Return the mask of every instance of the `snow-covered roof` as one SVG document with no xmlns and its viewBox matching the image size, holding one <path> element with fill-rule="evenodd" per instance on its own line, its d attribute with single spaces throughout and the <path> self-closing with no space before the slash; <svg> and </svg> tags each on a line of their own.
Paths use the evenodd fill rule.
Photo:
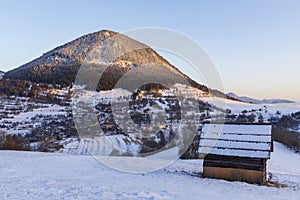
<svg viewBox="0 0 300 200">
<path fill-rule="evenodd" d="M 200 140 L 198 152 L 202 154 L 210 154 L 230 156 L 246 157 L 259 158 L 270 158 L 271 146 L 272 139 L 271 138 L 271 124 L 216 124 L 212 123 L 210 124 L 205 124 L 202 129 L 200 137 Z"/>
</svg>

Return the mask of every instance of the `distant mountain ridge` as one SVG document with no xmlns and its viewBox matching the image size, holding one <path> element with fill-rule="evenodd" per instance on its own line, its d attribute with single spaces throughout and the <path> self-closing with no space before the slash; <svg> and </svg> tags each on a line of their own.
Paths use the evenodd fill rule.
<svg viewBox="0 0 300 200">
<path fill-rule="evenodd" d="M 234 99 L 249 103 L 258 104 L 272 104 L 289 103 L 295 103 L 295 102 L 290 100 L 284 99 L 267 99 L 259 100 L 257 99 L 244 96 L 239 96 L 232 92 L 228 93 L 227 92 L 227 97 L 228 96 Z"/>
<path fill-rule="evenodd" d="M 6 73 L 3 78 L 26 80 L 34 82 L 40 82 L 64 84 L 71 84 L 75 80 L 78 70 L 83 63 L 94 50 L 100 50 L 100 64 L 109 61 L 109 66 L 106 71 L 108 73 L 103 73 L 102 78 L 107 81 L 103 84 L 99 86 L 98 90 L 107 90 L 112 89 L 119 79 L 123 75 L 130 70 L 132 66 L 138 66 L 144 64 L 151 63 L 165 66 L 168 70 L 176 73 L 188 81 L 190 85 L 203 91 L 208 92 L 210 91 L 206 86 L 199 84 L 180 71 L 148 46 L 121 34 L 122 38 L 114 40 L 113 44 L 107 44 L 106 39 L 117 35 L 118 33 L 108 30 L 104 30 L 85 35 L 45 53 L 38 58 Z M 111 59 L 121 51 L 124 51 L 132 46 L 140 46 L 141 48 L 125 54 L 115 60 Z M 219 96 L 226 97 L 226 95 L 218 91 L 213 90 L 212 92 Z M 107 47 L 110 45 L 110 49 Z"/>
</svg>

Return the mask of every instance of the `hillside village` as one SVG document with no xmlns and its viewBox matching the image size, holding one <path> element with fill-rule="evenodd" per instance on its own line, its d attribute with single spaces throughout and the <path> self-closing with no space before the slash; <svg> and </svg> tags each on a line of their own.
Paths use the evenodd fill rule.
<svg viewBox="0 0 300 200">
<path fill-rule="evenodd" d="M 134 154 L 150 152 L 159 149 L 170 142 L 176 136 L 181 118 L 193 118 L 193 123 L 197 124 L 194 131 L 198 135 L 197 131 L 201 129 L 201 124 L 211 121 L 240 122 L 245 123 L 261 123 L 272 122 L 282 129 L 286 129 L 292 132 L 298 132 L 299 126 L 298 121 L 286 119 L 290 124 L 285 124 L 279 120 L 285 113 L 263 105 L 246 104 L 241 110 L 238 103 L 227 104 L 212 101 L 215 99 L 220 100 L 220 98 L 211 97 L 208 93 L 202 91 L 191 87 L 183 86 L 179 84 L 171 90 L 167 89 L 160 89 L 156 91 L 150 91 L 140 90 L 133 94 L 126 91 L 115 90 L 98 92 L 94 100 L 96 102 L 92 116 L 97 116 L 99 127 L 106 135 L 114 136 L 120 140 L 126 141 L 130 138 L 128 145 L 139 146 L 134 150 L 126 153 Z M 34 92 L 35 96 L 31 97 L 17 96 L 19 92 L 14 95 L 8 96 L 3 94 L 0 99 L 0 127 L 1 135 L 0 140 L 2 149 L 22 149 L 36 151 L 61 151 L 68 152 L 68 148 L 79 141 L 80 137 L 75 127 L 74 120 L 77 119 L 73 117 L 70 94 L 72 91 L 69 87 L 63 88 L 56 87 L 57 89 L 50 85 L 44 90 L 37 84 L 38 90 Z M 181 106 L 173 93 L 179 90 L 188 93 L 188 97 L 183 102 L 191 106 L 192 112 L 187 111 L 182 113 Z M 199 142 L 196 136 L 189 151 L 184 157 L 196 158 L 195 149 Z M 133 120 L 132 126 L 122 126 L 123 120 Z M 81 123 L 81 128 L 87 128 L 87 124 Z M 130 119 L 124 117 L 130 112 Z M 298 143 L 291 145 L 297 148 Z M 277 133 L 277 138 L 280 142 L 280 137 Z M 128 149 L 121 153 L 125 153 Z M 84 119 L 80 117 L 79 120 Z"/>
<path fill-rule="evenodd" d="M 8 97 L 5 95 L 0 95 L 0 129 L 1 133 L 0 142 L 0 149 L 14 149 L 38 151 L 56 151 L 63 147 L 61 143 L 62 140 L 67 140 L 68 138 L 77 136 L 72 117 L 72 111 L 68 101 L 66 100 L 68 91 L 67 89 L 63 90 L 50 88 L 52 89 L 45 91 L 36 90 L 34 93 L 38 93 L 39 98 L 23 97 L 26 95 L 20 96 L 12 95 Z M 47 94 L 52 94 L 50 98 Z M 11 140 L 15 140 L 12 142 L 7 142 Z M 50 103 L 54 101 L 58 103 Z"/>
</svg>

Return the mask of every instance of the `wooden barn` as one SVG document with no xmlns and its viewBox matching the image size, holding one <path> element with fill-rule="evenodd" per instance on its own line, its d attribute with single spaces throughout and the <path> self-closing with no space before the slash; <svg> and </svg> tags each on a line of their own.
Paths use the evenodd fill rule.
<svg viewBox="0 0 300 200">
<path fill-rule="evenodd" d="M 273 148 L 271 133 L 271 124 L 224 124 L 210 123 L 203 126 L 200 137 L 199 154 L 204 156 L 203 171 L 203 177 L 212 178 L 223 179 L 231 181 L 242 181 L 250 183 L 263 184 L 266 182 L 266 161 L 270 158 L 270 154 Z"/>
</svg>

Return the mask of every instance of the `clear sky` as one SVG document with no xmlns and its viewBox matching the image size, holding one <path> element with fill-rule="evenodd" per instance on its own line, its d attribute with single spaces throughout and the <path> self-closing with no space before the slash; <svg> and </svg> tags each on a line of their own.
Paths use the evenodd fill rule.
<svg viewBox="0 0 300 200">
<path fill-rule="evenodd" d="M 285 98 L 300 101 L 300 94 L 299 90 L 300 80 L 300 0 L 210 0 L 205 1 L 197 0 L 193 1 L 157 0 L 148 1 L 144 0 L 124 0 L 96 1 L 87 0 L 83 1 L 69 0 L 28 0 L 24 1 L 8 0 L 0 0 L 0 26 L 1 30 L 0 45 L 0 69 L 6 71 L 19 66 L 41 55 L 45 52 L 85 34 L 103 29 L 108 29 L 121 32 L 136 28 L 149 27 L 158 27 L 176 30 L 192 38 L 206 49 L 209 55 L 214 61 L 223 80 L 225 91 L 258 98 Z"/>
</svg>

